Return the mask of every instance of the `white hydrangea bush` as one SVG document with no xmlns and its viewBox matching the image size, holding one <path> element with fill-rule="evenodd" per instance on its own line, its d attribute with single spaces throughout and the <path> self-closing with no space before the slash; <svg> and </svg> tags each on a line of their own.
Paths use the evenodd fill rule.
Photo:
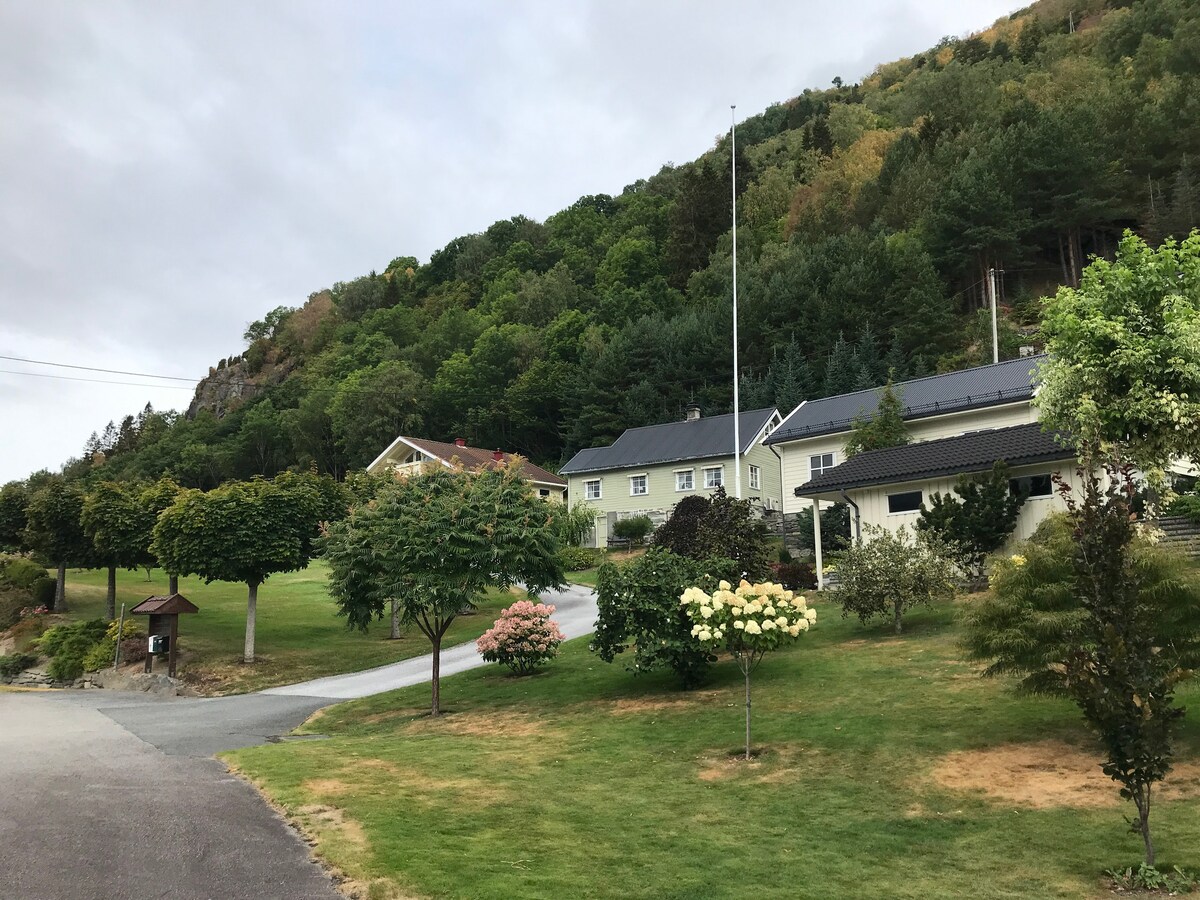
<svg viewBox="0 0 1200 900">
<path fill-rule="evenodd" d="M 686 588 L 679 600 L 693 624 L 691 633 L 701 644 L 727 649 L 737 661 L 745 679 L 745 759 L 751 759 L 751 705 L 750 676 L 766 653 L 796 640 L 816 622 L 816 611 L 809 606 L 805 597 L 772 582 L 752 584 L 743 579 L 735 590 L 728 581 L 722 581 L 711 595 L 697 587 Z"/>
</svg>

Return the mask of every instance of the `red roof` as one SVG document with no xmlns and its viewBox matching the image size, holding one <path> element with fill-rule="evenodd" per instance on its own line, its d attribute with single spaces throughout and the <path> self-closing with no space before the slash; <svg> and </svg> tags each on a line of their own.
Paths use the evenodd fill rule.
<svg viewBox="0 0 1200 900">
<path fill-rule="evenodd" d="M 130 614 L 172 614 L 195 613 L 199 611 L 197 607 L 181 595 L 177 593 L 169 596 L 152 596 L 142 601 L 130 610 Z"/>
<path fill-rule="evenodd" d="M 460 461 L 465 469 L 472 471 L 494 468 L 502 462 L 507 463 L 516 455 L 497 451 L 485 450 L 456 444 L 422 439 L 405 437 L 405 441 L 430 455 L 449 462 L 456 458 Z M 568 485 L 564 479 L 522 458 L 520 472 L 526 480 L 560 486 L 564 488 Z M 495 458 L 499 453 L 500 461 Z"/>
</svg>

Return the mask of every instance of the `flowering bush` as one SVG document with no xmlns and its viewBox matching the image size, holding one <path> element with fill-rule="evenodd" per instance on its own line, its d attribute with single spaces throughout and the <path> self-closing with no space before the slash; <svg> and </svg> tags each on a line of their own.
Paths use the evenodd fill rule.
<svg viewBox="0 0 1200 900">
<path fill-rule="evenodd" d="M 806 598 L 786 589 L 780 584 L 767 582 L 755 584 L 742 580 L 735 590 L 727 581 L 720 582 L 717 590 L 711 595 L 696 587 L 687 588 L 680 597 L 680 603 L 693 623 L 692 635 L 703 644 L 727 649 L 737 661 L 745 677 L 746 737 L 745 759 L 750 759 L 750 675 L 767 652 L 794 641 L 816 621 L 816 611 L 808 607 Z"/>
<path fill-rule="evenodd" d="M 517 675 L 528 674 L 557 655 L 559 646 L 565 638 L 558 626 L 550 617 L 555 611 L 555 606 L 521 600 L 504 609 L 495 624 L 476 641 L 477 648 L 485 661 L 505 664 Z"/>
<path fill-rule="evenodd" d="M 19 612 L 20 618 L 29 618 L 35 616 L 49 615 L 50 609 L 44 605 L 40 606 L 32 607 L 24 607 Z"/>
</svg>

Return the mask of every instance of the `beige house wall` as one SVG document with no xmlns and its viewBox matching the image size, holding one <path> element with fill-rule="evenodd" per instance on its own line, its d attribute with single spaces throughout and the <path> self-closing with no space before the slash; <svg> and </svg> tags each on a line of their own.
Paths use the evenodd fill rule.
<svg viewBox="0 0 1200 900">
<path fill-rule="evenodd" d="M 568 497 L 571 505 L 582 503 L 594 510 L 596 524 L 591 545 L 601 547 L 607 546 L 610 513 L 615 513 L 618 520 L 639 515 L 648 515 L 658 525 L 667 518 L 674 507 L 682 498 L 692 494 L 710 496 L 715 489 L 704 488 L 704 469 L 721 467 L 726 493 L 734 495 L 734 470 L 730 456 L 587 473 L 569 474 L 568 479 Z M 769 448 L 760 444 L 755 446 L 741 458 L 742 474 L 742 497 L 777 510 L 781 504 L 779 460 Z M 676 491 L 676 472 L 692 469 L 693 489 Z M 631 477 L 645 474 L 648 492 L 644 495 L 630 495 Z M 587 500 L 586 481 L 601 481 L 601 497 L 597 500 Z M 761 478 L 759 489 L 750 487 L 750 466 L 758 466 Z"/>
<path fill-rule="evenodd" d="M 913 443 L 960 435 L 968 432 L 1014 426 L 1037 421 L 1036 409 L 1028 401 L 917 419 L 905 423 Z M 834 454 L 834 466 L 845 462 L 844 446 L 851 432 L 847 430 L 838 433 L 799 439 L 774 446 L 783 459 L 782 499 L 785 513 L 797 513 L 811 506 L 811 499 L 794 497 L 794 489 L 811 479 L 810 460 L 812 456 L 828 453 Z"/>
</svg>

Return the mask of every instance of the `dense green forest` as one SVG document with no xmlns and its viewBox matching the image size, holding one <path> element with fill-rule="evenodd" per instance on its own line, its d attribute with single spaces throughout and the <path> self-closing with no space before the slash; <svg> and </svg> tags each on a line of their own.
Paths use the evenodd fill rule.
<svg viewBox="0 0 1200 900">
<path fill-rule="evenodd" d="M 1200 225 L 1200 5 L 1191 0 L 1043 0 L 970 38 L 945 38 L 929 51 L 880 66 L 861 82 L 808 91 L 740 123 L 737 130 L 739 290 L 743 405 L 792 409 L 800 400 L 880 384 L 891 369 L 901 378 L 991 361 L 985 289 L 988 268 L 999 268 L 1007 354 L 1012 356 L 1038 324 L 1039 298 L 1077 280 L 1090 255 L 1108 255 L 1125 228 L 1157 241 Z M 247 328 L 245 349 L 213 368 L 186 415 L 145 410 L 95 436 L 67 472 L 111 479 L 154 479 L 164 472 L 195 488 L 299 466 L 338 476 L 366 464 L 399 433 L 512 450 L 553 467 L 582 447 L 609 442 L 628 427 L 673 419 L 692 401 L 717 414 L 731 407 L 731 147 L 728 135 L 694 162 L 668 167 L 614 195 L 589 195 L 540 223 L 519 215 L 449 242 L 425 263 L 400 255 L 379 271 L 314 292 L 301 306 L 274 310 Z"/>
</svg>

